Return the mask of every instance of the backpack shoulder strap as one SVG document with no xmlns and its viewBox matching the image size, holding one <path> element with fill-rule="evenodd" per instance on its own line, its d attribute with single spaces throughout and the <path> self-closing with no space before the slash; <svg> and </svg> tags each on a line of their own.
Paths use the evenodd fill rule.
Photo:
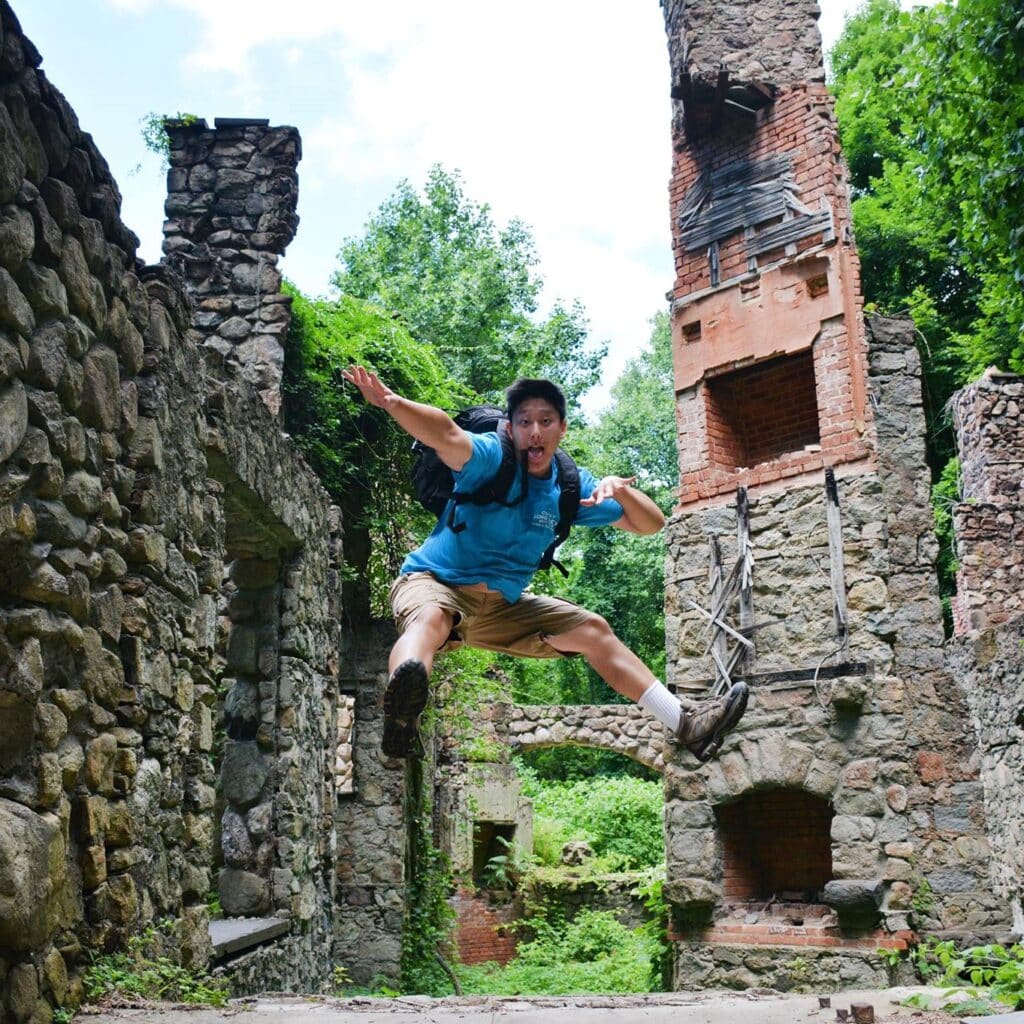
<svg viewBox="0 0 1024 1024">
<path fill-rule="evenodd" d="M 465 527 L 465 523 L 455 523 L 455 512 L 458 505 L 468 503 L 476 505 L 500 504 L 506 507 L 515 507 L 526 499 L 528 487 L 525 452 L 521 460 L 517 459 L 512 439 L 499 428 L 497 435 L 501 444 L 502 454 L 500 465 L 494 477 L 472 493 L 452 493 L 452 502 L 447 525 L 455 532 L 461 532 Z M 521 470 L 521 485 L 519 493 L 511 502 L 507 499 L 517 473 Z"/>
<path fill-rule="evenodd" d="M 554 558 L 555 551 L 568 537 L 579 509 L 581 497 L 581 487 L 579 470 L 573 459 L 559 447 L 555 455 L 558 466 L 560 494 L 559 501 L 559 521 L 556 527 L 554 540 L 542 556 L 539 568 L 546 569 L 553 565 L 565 576 L 569 574 L 563 565 Z"/>
</svg>

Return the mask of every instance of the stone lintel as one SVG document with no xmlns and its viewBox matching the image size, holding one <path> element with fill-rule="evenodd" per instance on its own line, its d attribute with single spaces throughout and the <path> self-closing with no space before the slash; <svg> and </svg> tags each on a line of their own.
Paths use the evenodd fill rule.
<svg viewBox="0 0 1024 1024">
<path fill-rule="evenodd" d="M 212 920 L 208 926 L 215 959 L 220 959 L 264 943 L 288 933 L 291 926 L 288 920 L 277 918 L 226 918 Z"/>
</svg>

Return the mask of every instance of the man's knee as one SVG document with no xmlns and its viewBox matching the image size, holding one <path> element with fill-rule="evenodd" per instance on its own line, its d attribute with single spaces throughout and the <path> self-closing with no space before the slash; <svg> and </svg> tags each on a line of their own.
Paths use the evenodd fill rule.
<svg viewBox="0 0 1024 1024">
<path fill-rule="evenodd" d="M 585 653 L 595 646 L 615 639 L 615 634 L 606 620 L 597 613 L 588 612 L 585 620 L 570 631 L 556 636 L 545 637 L 546 641 L 557 649 L 566 651 L 570 650 L 580 653 Z"/>
<path fill-rule="evenodd" d="M 430 605 L 420 609 L 406 627 L 406 632 L 416 629 L 425 632 L 435 637 L 446 639 L 452 628 L 454 620 L 452 613 L 437 605 Z"/>
</svg>

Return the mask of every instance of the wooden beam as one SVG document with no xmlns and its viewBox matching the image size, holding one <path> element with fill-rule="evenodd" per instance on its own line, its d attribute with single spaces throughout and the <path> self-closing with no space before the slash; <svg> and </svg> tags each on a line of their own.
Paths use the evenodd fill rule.
<svg viewBox="0 0 1024 1024">
<path fill-rule="evenodd" d="M 753 592 L 752 583 L 753 561 L 752 546 L 750 536 L 750 517 L 747 488 L 740 486 L 736 492 L 738 563 L 740 564 L 739 627 L 741 633 L 746 633 L 753 622 Z M 743 668 L 748 669 L 752 667 L 755 648 L 751 642 L 748 649 L 744 654 L 741 664 Z"/>
<path fill-rule="evenodd" d="M 733 637 L 750 650 L 753 650 L 754 646 L 751 640 L 729 625 L 719 617 L 715 617 L 707 610 L 691 599 L 688 599 L 688 604 L 708 619 L 720 630 Z M 717 641 L 712 645 L 713 649 L 717 645 Z"/>
<path fill-rule="evenodd" d="M 713 99 L 711 118 L 711 132 L 717 132 L 721 125 L 729 80 L 728 70 L 721 69 L 718 73 Z"/>
<path fill-rule="evenodd" d="M 830 580 L 834 598 L 834 616 L 837 636 L 845 649 L 848 639 L 848 616 L 843 545 L 842 527 L 837 486 L 833 469 L 829 466 L 825 471 L 826 513 L 830 555 Z"/>
</svg>

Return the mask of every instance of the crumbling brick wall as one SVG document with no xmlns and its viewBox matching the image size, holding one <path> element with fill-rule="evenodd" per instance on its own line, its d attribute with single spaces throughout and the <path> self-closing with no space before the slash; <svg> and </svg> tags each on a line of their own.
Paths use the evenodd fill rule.
<svg viewBox="0 0 1024 1024">
<path fill-rule="evenodd" d="M 990 371 L 980 380 L 959 392 L 952 401 L 960 459 L 961 496 L 953 511 L 958 566 L 956 595 L 953 604 L 957 634 L 965 635 L 1002 624 L 1024 613 L 1024 377 Z"/>
<path fill-rule="evenodd" d="M 955 396 L 952 402 L 960 460 L 962 499 L 952 510 L 958 563 L 957 590 L 953 602 L 956 636 L 949 649 L 951 667 L 967 693 L 978 739 L 993 858 L 995 892 L 1010 906 L 1018 932 L 1024 924 L 1024 846 L 1020 830 L 1020 809 L 1024 804 L 1024 610 L 1024 377 L 991 371 Z"/>
</svg>

